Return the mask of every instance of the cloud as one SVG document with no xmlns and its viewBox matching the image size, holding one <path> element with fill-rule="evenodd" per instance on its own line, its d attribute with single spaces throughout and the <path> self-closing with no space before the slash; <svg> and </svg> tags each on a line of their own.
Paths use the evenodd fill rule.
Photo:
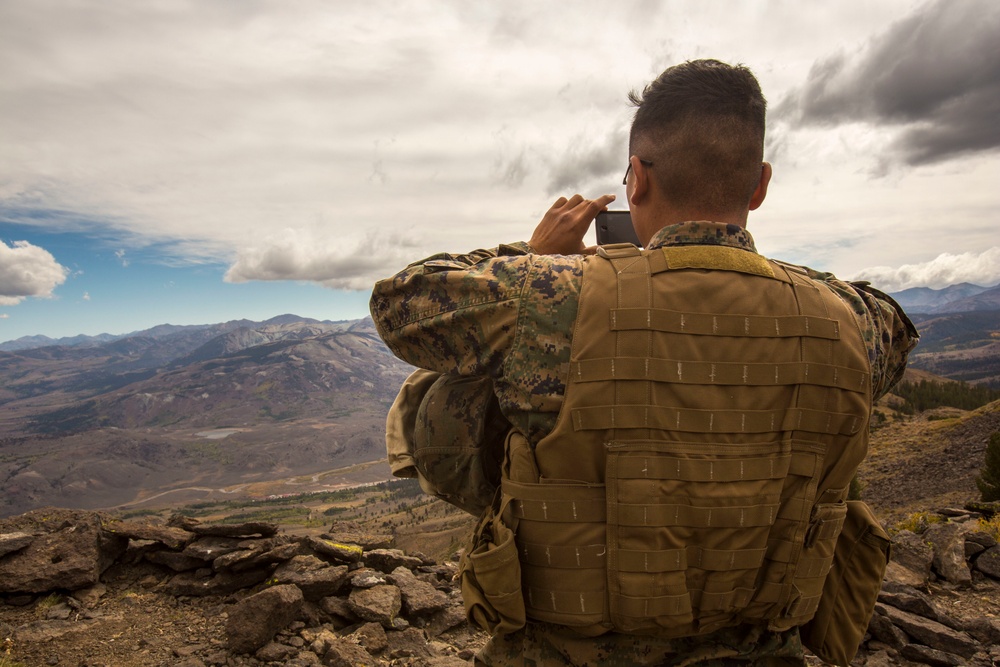
<svg viewBox="0 0 1000 667">
<path fill-rule="evenodd" d="M 123 249 L 117 249 L 114 254 L 121 264 L 123 268 L 127 268 L 129 265 L 129 261 L 126 257 L 126 251 Z"/>
<path fill-rule="evenodd" d="M 84 292 L 82 296 L 82 300 L 84 301 L 88 301 L 88 303 L 91 299 L 89 292 Z"/>
<path fill-rule="evenodd" d="M 775 108 L 774 119 L 797 127 L 813 125 L 825 126 L 858 123 L 891 128 L 887 159 L 913 166 L 935 163 L 970 154 L 1000 149 L 1000 48 L 996 48 L 1000 27 L 1000 4 L 992 0 L 936 0 L 921 6 L 915 13 L 895 23 L 856 52 L 842 51 L 814 63 L 804 84 L 788 93 Z"/>
<path fill-rule="evenodd" d="M 959 254 L 944 253 L 925 263 L 904 265 L 897 268 L 882 266 L 865 269 L 854 277 L 858 280 L 868 280 L 877 285 L 884 291 L 894 292 L 912 287 L 922 286 L 940 288 L 966 282 L 983 286 L 992 286 L 1000 283 L 1000 247 L 993 247 L 979 253 L 970 252 Z"/>
<path fill-rule="evenodd" d="M 263 240 L 259 244 L 242 249 L 224 276 L 225 282 L 240 283 L 258 280 L 262 281 L 287 280 L 315 282 L 334 289 L 370 290 L 377 279 L 385 277 L 388 273 L 400 269 L 414 259 L 406 250 L 406 243 L 394 247 L 370 234 L 352 248 L 345 248 L 344 243 L 336 239 L 294 229 L 286 229 L 282 234 Z"/>
<path fill-rule="evenodd" d="M 69 270 L 58 263 L 47 250 L 24 241 L 15 241 L 11 247 L 0 240 L 0 305 L 15 305 L 30 297 L 51 297 L 53 289 L 65 282 Z"/>
<path fill-rule="evenodd" d="M 778 100 L 794 85 L 783 127 L 768 129 L 769 158 L 782 157 L 766 208 L 774 237 L 786 238 L 831 205 L 823 193 L 837 193 L 839 219 L 893 221 L 885 233 L 910 234 L 924 244 L 956 253 L 984 246 L 948 228 L 996 216 L 996 186 L 968 182 L 967 173 L 942 174 L 932 188 L 916 178 L 838 193 L 835 188 L 860 183 L 857 154 L 876 153 L 887 141 L 908 139 L 914 161 L 980 140 L 984 128 L 955 89 L 974 95 L 989 90 L 995 49 L 988 38 L 996 11 L 982 0 L 928 5 L 906 18 L 916 1 L 811 3 L 807 9 L 786 0 L 692 3 L 626 2 L 613 13 L 599 0 L 563 5 L 530 1 L 399 3 L 382 0 L 354 3 L 173 2 L 109 4 L 100 0 L 0 2 L 0 223 L 102 238 L 101 254 L 124 247 L 120 260 L 189 268 L 198 263 L 229 266 L 228 280 L 314 280 L 333 287 L 368 289 L 370 282 L 437 250 L 460 252 L 526 238 L 556 194 L 620 192 L 631 112 L 626 97 L 669 65 L 688 58 L 712 57 L 753 67 L 770 99 Z M 913 240 L 906 253 L 852 252 L 850 268 L 926 257 Z M 911 98 L 942 100 L 907 113 L 892 111 L 892 85 L 903 81 Z M 913 85 L 917 74 L 880 74 L 878 57 L 890 72 L 915 59 L 931 77 L 933 86 Z M 831 124 L 868 124 L 870 141 L 861 146 Z M 829 159 L 833 134 L 855 151 L 847 162 Z M 846 55 L 810 64 L 844 44 L 868 45 Z M 958 218 L 955 205 L 975 202 L 975 216 Z M 979 104 L 983 117 L 999 116 L 990 105 Z M 892 143 L 894 160 L 912 155 Z M 850 234 L 839 221 L 828 235 Z M 951 195 L 926 201 L 931 189 Z"/>
<path fill-rule="evenodd" d="M 595 138 L 588 134 L 575 137 L 561 154 L 559 159 L 550 165 L 548 194 L 563 194 L 571 190 L 576 190 L 596 179 L 606 180 L 609 184 L 614 183 L 614 179 L 610 177 L 618 171 L 623 173 L 627 164 L 627 132 L 621 127 L 615 131 L 599 135 Z"/>
</svg>

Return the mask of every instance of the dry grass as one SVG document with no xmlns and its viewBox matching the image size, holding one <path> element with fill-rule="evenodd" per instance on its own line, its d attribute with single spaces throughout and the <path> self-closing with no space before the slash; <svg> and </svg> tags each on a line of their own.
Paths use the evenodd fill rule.
<svg viewBox="0 0 1000 667">
<path fill-rule="evenodd" d="M 990 535 L 995 539 L 1000 540 L 1000 514 L 998 514 L 989 519 L 981 518 L 978 522 L 977 528 L 982 532 L 984 532 Z"/>
<path fill-rule="evenodd" d="M 0 667 L 22 667 L 22 663 L 13 660 L 11 656 L 14 647 L 14 643 L 12 639 L 8 637 L 3 640 L 3 652 L 0 656 Z"/>
</svg>

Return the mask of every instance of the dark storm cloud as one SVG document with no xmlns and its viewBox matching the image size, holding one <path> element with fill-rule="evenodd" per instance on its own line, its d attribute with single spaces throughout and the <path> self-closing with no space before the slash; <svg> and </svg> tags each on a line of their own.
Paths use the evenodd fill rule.
<svg viewBox="0 0 1000 667">
<path fill-rule="evenodd" d="M 619 171 L 623 174 L 627 163 L 627 133 L 623 129 L 607 135 L 598 143 L 587 143 L 582 138 L 565 150 L 559 160 L 550 166 L 548 194 L 564 194 L 569 190 L 575 190 L 596 179 L 608 179 L 609 185 L 615 184 L 612 176 Z"/>
<path fill-rule="evenodd" d="M 896 23 L 855 54 L 839 53 L 814 64 L 803 86 L 791 92 L 775 109 L 774 119 L 795 125 L 832 125 L 855 122 L 897 126 L 900 131 L 890 148 L 892 158 L 914 165 L 938 162 L 961 155 L 992 150 L 1000 147 L 1000 25 L 1000 4 L 994 0 L 936 1 L 924 5 L 912 15 Z"/>
</svg>

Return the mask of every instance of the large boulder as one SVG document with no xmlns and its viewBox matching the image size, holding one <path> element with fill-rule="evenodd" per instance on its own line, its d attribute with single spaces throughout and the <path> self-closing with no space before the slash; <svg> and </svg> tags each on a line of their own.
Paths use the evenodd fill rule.
<svg viewBox="0 0 1000 667">
<path fill-rule="evenodd" d="M 397 567 L 389 576 L 390 582 L 398 587 L 401 593 L 403 609 L 407 615 L 422 616 L 427 616 L 448 606 L 449 600 L 446 595 L 427 582 L 420 580 L 408 569 L 404 567 Z"/>
<path fill-rule="evenodd" d="M 226 627 L 229 649 L 238 653 L 251 653 L 265 646 L 281 630 L 297 618 L 304 601 L 302 593 L 295 585 L 278 585 L 266 589 L 239 602 L 229 611 Z"/>
<path fill-rule="evenodd" d="M 893 536 L 892 545 L 891 560 L 888 565 L 886 575 L 888 580 L 911 586 L 923 586 L 929 581 L 934 554 L 932 547 L 920 536 L 908 530 L 901 530 Z"/>
<path fill-rule="evenodd" d="M 970 528 L 966 523 L 946 522 L 929 525 L 923 536 L 924 540 L 932 545 L 934 554 L 932 564 L 934 569 L 943 579 L 957 585 L 965 587 L 971 586 L 971 574 L 966 557 L 965 540 L 966 534 L 970 532 Z"/>
<path fill-rule="evenodd" d="M 41 508 L 16 517 L 0 520 L 0 534 L 23 533 L 34 537 L 29 544 L 0 557 L 0 594 L 39 594 L 59 590 L 75 591 L 98 583 L 100 576 L 128 548 L 128 538 L 104 531 L 102 525 L 108 518 L 98 513 L 50 508 Z"/>
<path fill-rule="evenodd" d="M 992 578 L 1000 580 L 1000 546 L 993 546 L 979 555 L 975 562 L 976 569 Z"/>
<path fill-rule="evenodd" d="M 401 593 L 398 587 L 386 584 L 372 587 L 352 590 L 348 598 L 348 602 L 352 612 L 364 620 L 380 623 L 384 628 L 395 629 L 399 624 L 399 615 L 402 605 Z"/>
<path fill-rule="evenodd" d="M 277 567 L 273 576 L 278 583 L 285 584 L 295 584 L 303 593 L 306 600 L 315 601 L 335 594 L 344 584 L 348 578 L 348 565 L 332 566 L 314 556 L 300 555 L 293 558 Z"/>
</svg>

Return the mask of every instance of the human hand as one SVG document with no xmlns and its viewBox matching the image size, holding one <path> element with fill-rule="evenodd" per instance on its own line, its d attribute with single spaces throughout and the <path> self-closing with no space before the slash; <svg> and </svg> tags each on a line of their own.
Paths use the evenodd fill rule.
<svg viewBox="0 0 1000 667">
<path fill-rule="evenodd" d="M 584 199 L 579 193 L 568 199 L 560 197 L 545 214 L 535 229 L 528 243 L 535 253 L 547 255 L 558 254 L 584 254 L 589 249 L 584 246 L 583 238 L 597 214 L 606 209 L 609 204 L 615 200 L 615 195 L 604 195 L 592 200 Z"/>
</svg>

